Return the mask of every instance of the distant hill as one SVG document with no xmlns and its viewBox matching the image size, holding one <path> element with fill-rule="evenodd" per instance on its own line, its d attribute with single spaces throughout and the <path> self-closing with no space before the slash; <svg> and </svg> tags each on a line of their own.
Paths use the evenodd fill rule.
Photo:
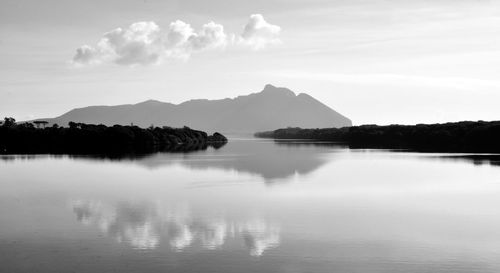
<svg viewBox="0 0 500 273">
<path fill-rule="evenodd" d="M 156 126 L 164 126 L 179 127 L 186 126 L 206 131 L 217 131 L 225 133 L 252 133 L 286 127 L 319 128 L 352 126 L 352 121 L 305 93 L 296 94 L 287 88 L 276 87 L 271 85 L 266 85 L 264 89 L 260 92 L 238 97 L 231 99 L 212 100 L 200 99 L 187 101 L 179 104 L 174 104 L 151 100 L 131 105 L 103 106 L 92 106 L 74 109 L 58 117 L 51 119 L 43 119 L 52 124 L 56 123 L 65 127 L 70 121 L 91 124 L 115 125 L 113 124 L 128 125 L 133 124 L 141 127 Z"/>
</svg>

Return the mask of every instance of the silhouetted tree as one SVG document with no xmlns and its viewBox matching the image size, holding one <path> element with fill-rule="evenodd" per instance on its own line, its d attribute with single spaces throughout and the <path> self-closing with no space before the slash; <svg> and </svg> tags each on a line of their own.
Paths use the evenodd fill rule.
<svg viewBox="0 0 500 273">
<path fill-rule="evenodd" d="M 72 121 L 71 120 L 68 124 L 69 128 L 72 129 L 76 129 L 78 128 L 78 124 Z"/>
<path fill-rule="evenodd" d="M 7 127 L 11 127 L 16 124 L 16 120 L 14 118 L 10 117 L 6 117 L 5 116 L 4 121 L 2 126 Z"/>
<path fill-rule="evenodd" d="M 37 126 L 35 127 L 40 128 L 41 125 L 44 129 L 45 127 L 48 123 L 47 121 L 42 121 L 38 120 L 40 121 L 36 121 L 32 122 Z"/>
</svg>

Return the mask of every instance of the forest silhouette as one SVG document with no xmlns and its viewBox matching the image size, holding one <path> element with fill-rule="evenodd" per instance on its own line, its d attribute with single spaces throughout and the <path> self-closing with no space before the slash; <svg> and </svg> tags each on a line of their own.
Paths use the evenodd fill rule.
<svg viewBox="0 0 500 273">
<path fill-rule="evenodd" d="M 137 126 L 128 126 L 116 125 L 112 126 L 98 125 L 70 122 L 68 127 L 61 127 L 56 124 L 45 128 L 46 123 L 32 123 L 28 122 L 17 124 L 13 118 L 5 118 L 0 127 L 0 153 L 77 153 L 82 154 L 105 153 L 144 153 L 156 151 L 186 151 L 206 148 L 209 144 L 217 148 L 227 142 L 227 138 L 217 132 L 210 136 L 205 132 L 186 127 L 180 128 L 160 127 L 141 128 Z"/>
<path fill-rule="evenodd" d="M 489 122 L 481 121 L 464 121 L 460 122 L 437 124 L 395 125 L 382 126 L 374 125 L 366 125 L 338 128 L 309 129 L 295 128 L 288 128 L 278 129 L 273 131 L 261 132 L 256 133 L 255 136 L 264 138 L 285 139 L 306 139 L 342 142 L 348 144 L 350 148 L 370 148 L 409 149 L 425 152 L 483 152 L 487 153 L 496 152 L 500 152 L 500 121 L 493 121 Z"/>
</svg>

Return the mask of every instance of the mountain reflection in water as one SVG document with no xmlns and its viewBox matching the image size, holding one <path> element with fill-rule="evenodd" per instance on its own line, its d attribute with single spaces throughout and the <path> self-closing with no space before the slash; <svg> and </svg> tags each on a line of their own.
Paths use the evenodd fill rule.
<svg viewBox="0 0 500 273">
<path fill-rule="evenodd" d="M 325 147 L 338 148 L 342 147 L 335 143 L 321 142 L 294 141 L 246 140 L 231 139 L 223 148 L 194 151 L 187 153 L 155 153 L 146 155 L 117 157 L 71 156 L 72 158 L 82 160 L 107 160 L 134 164 L 150 169 L 157 169 L 177 164 L 195 170 L 219 169 L 260 176 L 266 183 L 270 183 L 285 179 L 297 174 L 304 175 L 314 171 L 330 160 L 323 155 L 333 150 L 325 149 Z"/>
<path fill-rule="evenodd" d="M 236 139 L 231 139 L 226 145 L 214 147 L 206 146 L 200 149 L 182 149 L 174 151 L 152 153 L 147 154 L 97 155 L 0 155 L 0 159 L 4 161 L 23 160 L 30 160 L 50 157 L 57 159 L 68 157 L 75 160 L 92 162 L 105 161 L 128 164 L 132 164 L 153 170 L 178 165 L 195 170 L 202 170 L 215 169 L 229 171 L 259 176 L 267 183 L 285 181 L 295 175 L 306 175 L 315 171 L 328 162 L 335 158 L 334 153 L 351 152 L 378 151 L 373 149 L 351 149 L 342 143 L 301 140 Z M 500 166 L 500 155 L 496 154 L 420 153 L 415 154 L 427 155 L 424 157 L 450 161 L 463 161 L 478 165 Z M 406 150 L 385 150 L 389 152 L 414 152 Z"/>
<path fill-rule="evenodd" d="M 262 256 L 266 250 L 277 247 L 280 242 L 280 226 L 258 218 L 244 221 L 231 221 L 222 217 L 209 218 L 195 215 L 186 207 L 170 207 L 166 208 L 157 204 L 144 204 L 122 203 L 112 205 L 97 201 L 84 201 L 80 200 L 72 202 L 72 208 L 78 221 L 85 225 L 95 227 L 118 242 L 125 242 L 134 248 L 143 249 L 154 249 L 166 244 L 176 251 L 182 251 L 188 248 L 199 248 L 211 250 L 221 249 L 228 240 L 242 240 L 252 256 Z"/>
</svg>

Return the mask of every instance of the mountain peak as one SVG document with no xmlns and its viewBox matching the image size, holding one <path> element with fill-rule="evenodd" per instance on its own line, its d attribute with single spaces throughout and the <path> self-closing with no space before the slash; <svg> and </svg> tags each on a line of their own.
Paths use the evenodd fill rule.
<svg viewBox="0 0 500 273">
<path fill-rule="evenodd" d="M 156 105 L 163 104 L 165 103 L 157 100 L 151 99 L 135 104 L 138 105 L 142 105 L 140 104 L 145 105 L 143 104 L 148 105 Z"/>
<path fill-rule="evenodd" d="M 291 96 L 295 96 L 295 93 L 289 89 L 287 88 L 281 87 L 277 87 L 273 85 L 267 83 L 261 93 L 273 94 L 286 95 Z"/>
<path fill-rule="evenodd" d="M 277 87 L 271 84 L 266 84 L 264 88 L 264 90 L 276 89 Z"/>
</svg>

